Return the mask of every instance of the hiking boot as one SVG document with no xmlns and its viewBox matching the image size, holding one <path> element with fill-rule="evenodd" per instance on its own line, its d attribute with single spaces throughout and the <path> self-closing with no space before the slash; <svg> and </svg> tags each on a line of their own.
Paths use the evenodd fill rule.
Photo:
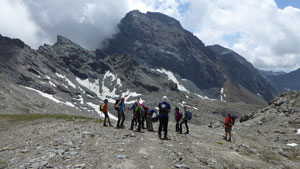
<svg viewBox="0 0 300 169">
<path fill-rule="evenodd" d="M 107 127 L 107 125 L 105 124 L 102 125 L 105 127 Z"/>
<path fill-rule="evenodd" d="M 184 134 L 188 135 L 190 133 L 186 132 Z"/>
<path fill-rule="evenodd" d="M 230 138 L 226 141 L 231 142 L 232 142 L 231 138 Z"/>
<path fill-rule="evenodd" d="M 166 136 L 165 135 L 164 140 L 168 140 L 168 137 Z"/>
<path fill-rule="evenodd" d="M 159 135 L 159 139 L 162 139 L 161 135 Z"/>
<path fill-rule="evenodd" d="M 223 137 L 224 140 L 228 140 L 227 139 L 226 135 L 225 137 Z"/>
</svg>

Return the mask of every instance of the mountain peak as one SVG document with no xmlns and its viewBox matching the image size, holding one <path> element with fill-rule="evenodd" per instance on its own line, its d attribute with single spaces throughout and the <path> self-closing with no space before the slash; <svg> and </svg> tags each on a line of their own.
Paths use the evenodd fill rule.
<svg viewBox="0 0 300 169">
<path fill-rule="evenodd" d="M 56 44 L 62 44 L 60 45 L 64 44 L 68 44 L 72 43 L 73 45 L 73 42 L 71 40 L 64 37 L 60 35 L 57 35 L 57 40 Z"/>
</svg>

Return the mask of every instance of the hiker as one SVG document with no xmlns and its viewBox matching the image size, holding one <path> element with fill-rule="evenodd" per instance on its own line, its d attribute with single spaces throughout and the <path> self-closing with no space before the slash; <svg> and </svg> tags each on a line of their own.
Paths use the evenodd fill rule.
<svg viewBox="0 0 300 169">
<path fill-rule="evenodd" d="M 138 127 L 137 131 L 140 132 L 141 132 L 141 110 L 142 108 L 140 107 L 138 102 L 135 102 L 132 107 L 131 109 L 133 110 L 133 116 L 131 124 L 130 130 L 133 130 L 133 127 L 136 120 L 138 123 Z"/>
<path fill-rule="evenodd" d="M 141 104 L 141 105 L 143 109 L 142 122 L 142 129 L 147 129 L 148 127 L 148 123 L 147 116 L 149 109 L 147 106 L 146 107 L 144 103 Z M 144 127 L 144 123 L 146 120 L 146 127 Z"/>
<path fill-rule="evenodd" d="M 147 125 L 148 131 L 154 131 L 153 128 L 152 118 L 153 114 L 157 111 L 154 109 L 150 109 L 152 110 L 148 110 L 147 115 L 147 123 L 148 121 Z"/>
<path fill-rule="evenodd" d="M 100 107 L 100 109 L 103 113 L 105 115 L 104 120 L 103 126 L 107 127 L 105 126 L 108 126 L 106 124 L 106 120 L 108 120 L 109 126 L 112 126 L 110 120 L 109 116 L 108 115 L 108 101 L 106 98 L 104 101 L 104 105 L 103 103 Z"/>
<path fill-rule="evenodd" d="M 231 133 L 233 122 L 233 121 L 232 117 L 230 113 L 227 113 L 227 115 L 225 119 L 225 122 L 223 127 L 225 127 L 225 134 L 224 139 L 230 142 L 231 142 Z M 227 137 L 229 134 L 229 138 Z"/>
<path fill-rule="evenodd" d="M 162 139 L 161 134 L 162 128 L 164 128 L 164 139 L 168 139 L 167 135 L 168 129 L 168 119 L 169 121 L 168 113 L 169 113 L 171 108 L 169 103 L 167 102 L 168 100 L 167 96 L 163 96 L 162 98 L 162 102 L 160 102 L 158 106 L 159 110 L 159 125 L 158 134 L 160 139 Z"/>
<path fill-rule="evenodd" d="M 180 132 L 180 130 L 179 123 L 182 117 L 182 113 L 177 106 L 175 109 L 175 115 L 174 113 L 176 124 L 176 132 Z"/>
<path fill-rule="evenodd" d="M 125 116 L 124 112 L 125 108 L 125 99 L 123 96 L 121 99 L 121 102 L 120 100 L 117 104 L 116 102 L 115 108 L 118 112 L 118 119 L 116 128 L 125 128 L 124 124 Z M 121 121 L 121 125 L 120 123 Z"/>
<path fill-rule="evenodd" d="M 191 111 L 188 111 L 186 106 L 182 107 L 184 108 L 182 119 L 180 123 L 180 134 L 182 134 L 182 124 L 185 124 L 186 128 L 186 133 L 184 134 L 189 134 L 188 120 L 189 120 L 191 115 L 190 112 Z"/>
</svg>

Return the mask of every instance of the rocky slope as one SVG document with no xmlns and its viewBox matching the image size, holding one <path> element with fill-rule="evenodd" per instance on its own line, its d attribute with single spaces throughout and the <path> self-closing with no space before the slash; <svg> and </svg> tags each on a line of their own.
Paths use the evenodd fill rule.
<svg viewBox="0 0 300 169">
<path fill-rule="evenodd" d="M 31 119 L 31 116 L 18 117 L 8 116 L 4 117 L 0 116 L 0 135 L 5 137 L 0 137 L 0 168 L 113 168 L 127 169 L 140 168 L 221 168 L 296 168 L 300 165 L 299 148 L 297 147 L 290 147 L 270 139 L 266 140 L 251 133 L 241 132 L 239 123 L 234 128 L 233 142 L 228 142 L 222 139 L 223 132 L 223 128 L 209 128 L 205 126 L 198 126 L 190 125 L 190 135 L 183 135 L 175 134 L 174 128 L 174 124 L 170 123 L 169 140 L 159 140 L 156 132 L 150 132 L 144 131 L 141 133 L 124 129 L 116 129 L 108 127 L 102 127 L 102 124 L 92 119 L 57 119 L 49 117 Z M 158 128 L 155 122 L 155 130 Z"/>
</svg>

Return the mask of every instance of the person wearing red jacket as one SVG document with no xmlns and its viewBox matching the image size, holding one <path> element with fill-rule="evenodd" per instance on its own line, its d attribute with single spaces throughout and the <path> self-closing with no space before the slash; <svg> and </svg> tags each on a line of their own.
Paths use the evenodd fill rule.
<svg viewBox="0 0 300 169">
<path fill-rule="evenodd" d="M 231 142 L 231 133 L 233 122 L 233 120 L 230 113 L 227 113 L 227 116 L 226 116 L 224 125 L 225 129 L 225 134 L 224 139 L 230 142 Z M 228 137 L 229 135 L 229 139 Z"/>
</svg>

